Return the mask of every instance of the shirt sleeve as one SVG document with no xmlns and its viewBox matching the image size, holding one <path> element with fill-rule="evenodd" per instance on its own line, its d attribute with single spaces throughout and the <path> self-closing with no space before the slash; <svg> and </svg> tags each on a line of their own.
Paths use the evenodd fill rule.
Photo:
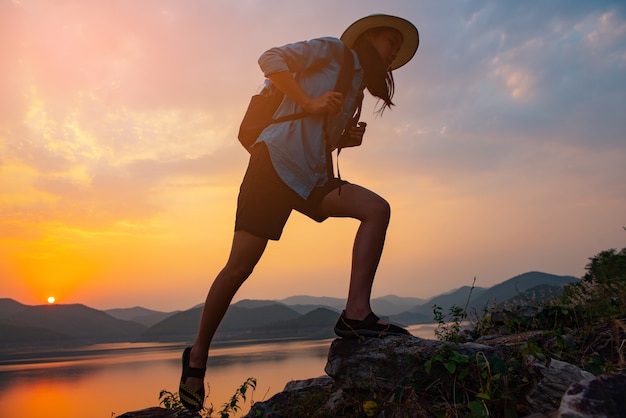
<svg viewBox="0 0 626 418">
<path fill-rule="evenodd" d="M 275 47 L 268 50 L 261 55 L 258 61 L 259 65 L 265 76 L 278 72 L 287 71 L 294 73 L 298 73 L 318 69 L 327 65 L 332 61 L 340 61 L 343 53 L 343 45 L 342 41 L 336 38 L 328 37 L 287 44 L 280 47 Z"/>
</svg>

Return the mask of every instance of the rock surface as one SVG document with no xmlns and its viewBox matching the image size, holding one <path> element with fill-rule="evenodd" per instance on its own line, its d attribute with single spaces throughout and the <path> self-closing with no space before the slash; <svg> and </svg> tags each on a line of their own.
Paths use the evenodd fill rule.
<svg viewBox="0 0 626 418">
<path fill-rule="evenodd" d="M 589 417 L 600 418 L 621 418 L 626 417 L 626 373 L 618 373 L 620 374 L 605 375 L 590 379 L 577 383 L 571 385 L 563 397 L 559 410 L 560 417 L 565 418 L 585 418 Z"/>
<path fill-rule="evenodd" d="M 571 385 L 586 379 L 592 379 L 593 375 L 571 364 L 561 361 L 553 359 L 546 364 L 537 360 L 537 359 L 529 355 L 527 367 L 530 372 L 540 376 L 540 381 L 536 388 L 532 390 L 527 394 L 526 399 L 529 405 L 529 409 L 540 412 L 545 412 L 558 409 L 563 395 Z"/>
<path fill-rule="evenodd" d="M 154 407 L 125 413 L 115 418 L 200 418 L 200 415 L 190 412 L 186 410 L 175 411 L 168 409 L 157 407 Z"/>
<path fill-rule="evenodd" d="M 365 385 L 375 391 L 392 391 L 403 385 L 404 381 L 414 373 L 423 369 L 425 359 L 429 359 L 443 346 L 453 347 L 448 343 L 408 336 L 392 336 L 381 339 L 371 338 L 362 341 L 357 339 L 336 339 L 332 342 L 325 371 L 332 378 L 338 386 L 345 390 L 358 389 Z M 481 344 L 471 343 L 454 346 L 454 350 L 466 355 L 474 355 L 479 351 L 488 358 L 495 356 L 505 357 L 505 353 L 496 348 Z"/>
<path fill-rule="evenodd" d="M 444 342 L 403 336 L 392 336 L 382 339 L 349 340 L 337 339 L 332 342 L 325 371 L 329 377 L 288 384 L 284 391 L 265 402 L 255 404 L 246 417 L 264 416 L 271 418 L 302 416 L 294 407 L 302 408 L 303 403 L 307 404 L 308 412 L 306 416 L 321 417 L 350 416 L 423 417 L 435 416 L 427 410 L 431 405 L 420 405 L 419 394 L 405 389 L 408 381 L 434 381 L 438 378 L 425 371 L 424 363 L 446 346 L 471 359 L 483 357 L 491 362 L 498 358 L 506 362 L 516 342 L 494 339 L 485 341 L 489 344 L 471 343 L 453 345 Z M 530 373 L 540 377 L 540 382 L 536 389 L 529 392 L 524 411 L 525 415 L 545 416 L 554 415 L 559 407 L 562 395 L 571 384 L 586 379 L 592 375 L 570 364 L 554 360 L 546 363 L 529 356 L 524 365 Z M 463 385 L 471 390 L 479 391 L 480 379 L 468 379 Z M 385 394 L 385 399 L 374 401 L 362 401 L 368 399 L 368 394 Z M 398 403 L 399 395 L 404 397 Z"/>
<path fill-rule="evenodd" d="M 454 386 L 444 397 L 446 401 L 443 407 L 454 408 L 454 396 L 458 396 L 457 389 L 473 394 L 479 393 L 483 388 L 485 376 L 461 376 L 444 368 L 458 359 L 461 368 L 469 369 L 467 363 L 489 360 L 489 364 L 507 364 L 521 357 L 512 357 L 523 338 L 485 338 L 480 341 L 455 345 L 448 343 L 408 336 L 391 336 L 383 339 L 344 340 L 336 339 L 331 344 L 324 376 L 313 379 L 289 382 L 282 391 L 265 402 L 256 402 L 245 417 L 285 418 L 304 417 L 434 417 L 433 405 L 426 405 L 424 401 L 429 398 L 426 393 L 433 385 L 449 379 L 442 387 Z M 532 356 L 524 356 L 520 366 L 533 381 L 524 388 L 514 387 L 521 397 L 513 404 L 519 417 L 606 418 L 626 417 L 626 404 L 623 396 L 626 385 L 626 374 L 596 377 L 571 364 L 552 359 L 541 361 Z M 116 418 L 195 418 L 199 416 L 185 411 L 174 412 L 161 408 L 150 408 L 145 410 L 127 413 Z M 438 371 L 431 365 L 433 357 L 439 359 Z M 441 353 L 451 356 L 442 360 Z"/>
</svg>

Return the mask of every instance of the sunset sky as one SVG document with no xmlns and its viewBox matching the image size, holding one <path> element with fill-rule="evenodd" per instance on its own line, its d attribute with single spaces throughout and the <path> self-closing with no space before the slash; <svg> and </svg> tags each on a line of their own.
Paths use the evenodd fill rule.
<svg viewBox="0 0 626 418">
<path fill-rule="evenodd" d="M 363 147 L 342 151 L 340 162 L 342 177 L 376 191 L 390 202 L 393 213 L 387 243 L 374 288 L 374 297 L 392 294 L 425 298 L 466 285 L 488 287 L 530 270 L 580 277 L 589 258 L 605 249 L 626 247 L 626 60 L 626 1 L 533 0 L 529 1 L 345 0 L 287 1 L 265 0 L 132 0 L 120 1 L 2 0 L 0 12 L 0 295 L 28 304 L 44 304 L 50 295 L 59 303 L 81 303 L 100 309 L 139 306 L 159 310 L 187 309 L 202 302 L 213 279 L 226 260 L 231 244 L 237 193 L 249 157 L 235 137 L 249 98 L 264 81 L 256 59 L 269 47 L 324 36 L 339 36 L 352 21 L 375 12 L 399 15 L 412 21 L 420 31 L 421 45 L 414 59 L 396 72 L 396 107 L 379 118 L 372 113 L 376 102 L 367 94 L 362 119 L 369 124 Z M 297 294 L 346 297 L 355 220 L 331 220 L 319 225 L 295 212 L 279 242 L 271 242 L 259 266 L 235 299 L 278 299 Z"/>
</svg>

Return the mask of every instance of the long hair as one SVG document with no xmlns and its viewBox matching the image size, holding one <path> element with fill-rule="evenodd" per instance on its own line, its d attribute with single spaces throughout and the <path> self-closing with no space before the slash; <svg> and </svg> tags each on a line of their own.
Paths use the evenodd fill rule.
<svg viewBox="0 0 626 418">
<path fill-rule="evenodd" d="M 395 105 L 392 100 L 394 94 L 395 86 L 392 72 L 388 70 L 383 60 L 378 52 L 365 36 L 369 31 L 376 31 L 381 28 L 375 28 L 360 35 L 354 43 L 353 48 L 356 51 L 364 71 L 364 79 L 367 90 L 374 96 L 383 101 L 382 105 L 375 112 L 381 116 L 385 109 Z"/>
</svg>

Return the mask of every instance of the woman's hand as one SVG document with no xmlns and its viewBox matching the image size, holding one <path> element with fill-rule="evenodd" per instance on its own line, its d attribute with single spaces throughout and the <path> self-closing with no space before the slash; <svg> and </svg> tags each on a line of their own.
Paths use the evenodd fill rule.
<svg viewBox="0 0 626 418">
<path fill-rule="evenodd" d="M 302 107 L 305 112 L 312 114 L 330 113 L 333 114 L 339 112 L 343 105 L 343 94 L 338 92 L 329 91 L 314 99 L 310 99 L 303 103 Z"/>
<path fill-rule="evenodd" d="M 271 73 L 267 76 L 276 87 L 301 106 L 305 112 L 312 114 L 332 113 L 336 113 L 340 111 L 343 105 L 343 94 L 338 92 L 329 91 L 316 98 L 310 98 L 307 94 L 299 85 L 293 77 L 291 73 L 286 71 Z"/>
</svg>

